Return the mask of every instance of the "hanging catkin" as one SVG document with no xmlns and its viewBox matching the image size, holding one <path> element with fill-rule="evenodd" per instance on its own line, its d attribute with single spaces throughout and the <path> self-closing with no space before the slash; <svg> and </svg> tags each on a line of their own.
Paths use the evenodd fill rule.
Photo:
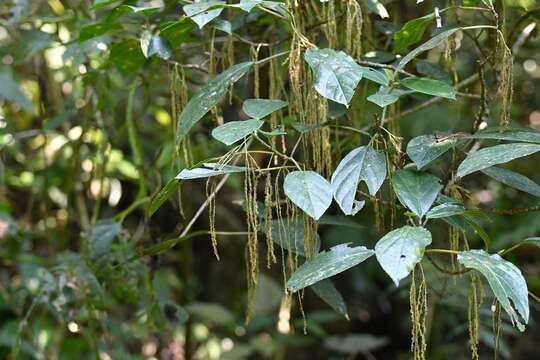
<svg viewBox="0 0 540 360">
<path fill-rule="evenodd" d="M 250 156 L 245 147 L 245 163 L 246 169 L 244 179 L 244 193 L 248 238 L 246 250 L 247 275 L 248 289 L 248 302 L 246 314 L 246 320 L 250 320 L 253 314 L 256 298 L 256 292 L 259 274 L 258 259 L 258 229 L 257 192 L 258 174 L 256 170 L 256 164 Z"/>
<path fill-rule="evenodd" d="M 265 188 L 264 211 L 264 224 L 266 241 L 267 249 L 267 268 L 270 268 L 273 263 L 274 265 L 277 261 L 274 251 L 274 247 L 273 230 L 272 226 L 273 222 L 273 186 L 272 181 L 271 172 L 267 172 L 265 180 Z"/>
<path fill-rule="evenodd" d="M 423 270 L 420 264 L 418 266 L 420 278 L 420 283 L 417 288 L 416 281 L 416 271 L 414 267 L 411 276 L 410 299 L 410 313 L 412 325 L 411 340 L 411 351 L 413 360 L 425 360 L 427 346 L 425 334 L 426 332 L 426 319 L 428 311 L 427 302 L 427 285 Z"/>
<path fill-rule="evenodd" d="M 513 96 L 513 58 L 512 53 L 502 38 L 498 43 L 501 48 L 498 52 L 502 54 L 500 61 L 500 79 L 499 92 L 501 99 L 501 103 L 500 126 L 508 126 L 510 122 L 510 113 Z"/>
<path fill-rule="evenodd" d="M 356 0 L 345 0 L 345 35 L 344 39 L 345 43 L 345 52 L 356 59 L 361 59 L 362 55 L 362 36 L 363 16 L 361 7 Z"/>
<path fill-rule="evenodd" d="M 471 276 L 471 280 L 469 289 L 468 300 L 468 315 L 469 337 L 471 356 L 472 360 L 478 360 L 479 358 L 478 350 L 479 336 L 479 319 L 478 314 L 479 304 L 478 287 L 477 285 L 478 281 L 478 277 L 473 273 Z"/>
<path fill-rule="evenodd" d="M 326 4 L 326 24 L 324 28 L 329 48 L 339 48 L 339 39 L 337 29 L 336 17 L 335 4 L 335 0 L 329 0 Z"/>
<path fill-rule="evenodd" d="M 219 261 L 220 259 L 218 249 L 218 244 L 217 239 L 215 222 L 216 212 L 216 198 L 215 194 L 216 186 L 216 182 L 214 178 L 209 178 L 206 183 L 206 196 L 208 200 L 209 225 L 209 230 L 214 254 Z"/>
</svg>

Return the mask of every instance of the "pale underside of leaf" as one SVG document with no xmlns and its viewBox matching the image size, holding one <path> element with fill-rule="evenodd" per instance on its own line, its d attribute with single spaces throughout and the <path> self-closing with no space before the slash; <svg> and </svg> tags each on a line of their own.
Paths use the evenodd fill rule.
<svg viewBox="0 0 540 360">
<path fill-rule="evenodd" d="M 380 264 L 388 275 L 389 275 L 398 287 L 399 281 L 408 276 L 416 264 L 421 261 L 426 246 L 430 245 L 432 241 L 431 234 L 429 231 L 421 227 L 406 226 L 401 228 L 394 230 L 387 234 L 376 243 L 375 250 L 376 256 Z"/>
<path fill-rule="evenodd" d="M 316 220 L 320 218 L 331 204 L 332 198 L 332 188 L 330 183 L 316 172 L 310 171 L 294 171 L 287 175 L 284 182 L 284 191 L 287 197 L 297 206 L 310 216 Z"/>
<path fill-rule="evenodd" d="M 520 331 L 523 331 L 529 319 L 529 313 L 528 292 L 527 285 L 519 269 L 513 264 L 503 259 L 497 254 L 491 255 L 482 250 L 469 250 L 458 255 L 458 261 L 465 267 L 479 271 L 487 280 L 498 301 L 511 318 L 512 323 L 516 325 Z"/>
<path fill-rule="evenodd" d="M 453 138 L 447 138 L 441 141 L 436 135 L 424 135 L 413 138 L 408 144 L 406 151 L 408 155 L 415 164 L 419 170 L 426 166 L 449 150 L 456 144 L 456 140 Z"/>
<path fill-rule="evenodd" d="M 346 215 L 353 215 L 362 208 L 364 202 L 359 202 L 355 200 L 357 188 L 361 181 L 366 182 L 370 194 L 375 195 L 382 185 L 386 177 L 386 162 L 384 154 L 367 146 L 363 146 L 353 150 L 344 157 L 334 172 L 331 181 L 335 200 Z"/>
<path fill-rule="evenodd" d="M 363 246 L 351 247 L 347 244 L 341 244 L 331 248 L 329 251 L 322 252 L 308 260 L 295 271 L 287 282 L 287 287 L 290 291 L 295 292 L 313 284 L 319 281 L 340 273 L 362 262 L 374 254 L 374 251 L 368 249 Z"/>
<path fill-rule="evenodd" d="M 316 49 L 308 49 L 305 54 L 305 59 L 314 73 L 314 87 L 320 95 L 331 100 L 344 105 L 348 107 L 357 86 L 362 77 L 362 68 L 349 56 L 343 52 L 330 49 Z"/>
</svg>

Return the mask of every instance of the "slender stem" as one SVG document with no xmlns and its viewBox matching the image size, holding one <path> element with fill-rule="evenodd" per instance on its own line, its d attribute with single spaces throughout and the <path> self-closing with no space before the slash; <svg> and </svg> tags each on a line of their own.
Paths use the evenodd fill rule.
<svg viewBox="0 0 540 360">
<path fill-rule="evenodd" d="M 254 64 L 259 65 L 263 64 L 275 58 L 276 58 L 289 54 L 289 51 L 284 51 L 270 56 L 259 60 L 255 62 L 254 63 Z"/>
<path fill-rule="evenodd" d="M 254 138 L 258 140 L 261 144 L 275 152 L 278 155 L 282 157 L 287 160 L 291 161 L 296 166 L 298 170 L 302 171 L 302 169 L 298 163 L 294 158 L 282 153 L 268 144 L 263 140 L 255 134 L 254 133 Z"/>
<path fill-rule="evenodd" d="M 429 253 L 437 253 L 446 254 L 457 255 L 461 253 L 462 252 L 448 249 L 428 249 L 424 252 Z"/>
</svg>

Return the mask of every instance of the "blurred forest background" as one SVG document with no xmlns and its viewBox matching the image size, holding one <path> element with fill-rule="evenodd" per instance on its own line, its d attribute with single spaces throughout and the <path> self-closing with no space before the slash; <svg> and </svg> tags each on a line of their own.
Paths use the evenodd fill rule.
<svg viewBox="0 0 540 360">
<path fill-rule="evenodd" d="M 212 77 L 238 62 L 270 56 L 289 49 L 292 31 L 272 9 L 228 9 L 202 30 L 182 11 L 186 1 L 58 0 L 1 0 L 0 5 L 0 359 L 409 359 L 410 352 L 409 280 L 396 287 L 373 260 L 337 276 L 333 281 L 347 303 L 349 319 L 331 309 L 312 290 L 306 290 L 301 306 L 282 304 L 284 275 L 281 265 L 262 267 L 254 318 L 246 324 L 245 217 L 241 174 L 232 174 L 217 196 L 215 225 L 218 235 L 220 261 L 214 257 L 206 208 L 190 227 L 188 236 L 169 248 L 156 246 L 181 235 L 208 196 L 204 180 L 187 182 L 150 217 L 148 213 L 149 200 L 183 168 L 224 153 L 226 148 L 208 135 L 216 122 L 244 119 L 242 100 L 254 97 L 254 81 L 262 98 L 271 98 L 269 77 L 278 77 L 286 89 L 288 78 L 286 58 L 266 63 L 237 82 L 233 94 L 192 130 L 188 143 L 191 159 L 175 151 L 175 130 L 178 105 L 171 102 L 171 92 L 183 102 Z M 540 4 L 534 0 L 495 0 L 513 56 L 514 100 L 510 113 L 514 124 L 540 129 Z M 471 96 L 460 96 L 457 101 L 437 101 L 422 107 L 428 97 L 414 94 L 400 100 L 400 127 L 404 145 L 414 136 L 439 132 L 468 132 L 480 107 L 485 106 L 485 121 L 496 126 L 498 105 L 495 75 L 485 70 L 485 89 L 477 79 L 458 90 Z M 495 252 L 529 236 L 540 236 L 539 211 L 512 212 L 504 210 L 540 206 L 540 200 L 478 173 L 467 178 L 468 206 L 484 209 L 489 216 L 481 222 Z M 444 277 L 426 260 L 423 264 L 429 284 L 428 359 L 470 359 L 465 277 Z M 407 21 L 432 13 L 435 6 L 483 6 L 491 1 L 365 1 L 358 1 L 364 15 L 361 60 L 391 66 L 407 47 L 395 52 L 394 35 Z M 454 84 L 479 72 L 479 62 L 494 51 L 486 34 L 459 32 L 454 38 L 454 53 L 448 58 L 440 46 L 425 53 L 408 71 L 442 79 Z M 361 213 L 345 222 L 334 207 L 318 229 L 323 249 L 345 242 L 371 246 L 385 233 L 374 228 L 373 204 Z M 540 359 L 539 303 L 531 301 L 531 321 L 523 334 L 504 321 L 496 354 L 502 359 Z M 507 257 L 521 268 L 531 292 L 540 295 L 540 248 L 521 247 Z M 357 104 L 340 120 L 344 126 L 368 126 L 380 109 L 362 99 L 378 90 L 376 84 L 364 82 L 360 84 Z M 493 332 L 490 292 L 486 286 L 486 298 L 480 310 L 480 358 L 494 358 L 495 338 Z M 457 8 L 444 13 L 444 25 L 455 23 L 470 25 L 493 23 L 491 13 Z M 304 2 L 315 14 L 306 26 L 310 39 L 324 46 L 324 16 L 328 3 L 311 0 Z M 512 162 L 510 168 L 540 184 L 540 155 Z M 337 28 L 345 35 L 341 0 L 335 2 Z M 437 28 L 432 20 L 417 41 L 426 41 Z M 434 237 L 447 237 L 446 227 L 431 226 Z M 434 171 L 450 166 L 448 158 L 435 163 Z M 294 113 L 284 116 L 285 125 L 294 122 Z M 382 4 L 390 16 L 380 16 Z M 483 242 L 471 235 L 474 245 Z M 487 91 L 482 103 L 477 97 Z"/>
</svg>

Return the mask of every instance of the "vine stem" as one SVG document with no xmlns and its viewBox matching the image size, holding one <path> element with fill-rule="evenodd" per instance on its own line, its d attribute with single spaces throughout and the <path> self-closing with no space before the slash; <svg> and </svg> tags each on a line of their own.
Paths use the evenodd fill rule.
<svg viewBox="0 0 540 360">
<path fill-rule="evenodd" d="M 254 133 L 253 135 L 255 139 L 256 139 L 263 145 L 285 159 L 290 161 L 296 166 L 299 171 L 302 171 L 302 169 L 298 163 L 294 158 L 283 153 L 272 147 L 272 146 L 268 144 L 258 136 Z"/>
<path fill-rule="evenodd" d="M 461 253 L 462 252 L 448 249 L 428 249 L 424 252 L 429 253 L 439 253 L 444 254 L 457 255 Z"/>
</svg>

